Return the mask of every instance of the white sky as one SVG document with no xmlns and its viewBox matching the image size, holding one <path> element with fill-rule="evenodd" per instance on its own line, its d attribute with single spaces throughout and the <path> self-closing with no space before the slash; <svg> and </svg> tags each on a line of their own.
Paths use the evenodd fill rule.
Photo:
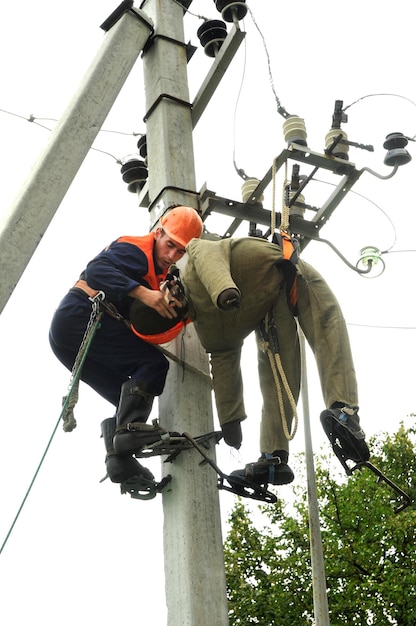
<svg viewBox="0 0 416 626">
<path fill-rule="evenodd" d="M 77 410 L 78 429 L 66 435 L 60 426 L 34 487 L 0 559 L 0 622 L 12 626 L 35 622 L 48 626 L 92 623 L 107 626 L 126 620 L 161 625 L 166 622 L 163 575 L 161 498 L 142 503 L 120 495 L 116 485 L 98 482 L 104 473 L 104 448 L 99 436 L 101 419 L 112 415 L 110 406 L 83 385 Z M 1 317 L 0 324 L 2 406 L 0 472 L 0 543 L 5 538 L 54 428 L 70 376 L 52 354 L 46 337 L 55 307 L 91 257 L 112 240 L 123 234 L 144 233 L 148 227 L 148 214 L 127 191 L 114 158 L 91 150 Z M 411 0 L 335 3 L 325 0 L 292 3 L 264 0 L 250 5 L 268 47 L 276 92 L 286 110 L 305 118 L 310 149 L 322 152 L 336 99 L 351 105 L 348 124 L 343 127 L 352 142 L 375 145 L 373 154 L 351 148 L 349 160 L 385 175 L 383 142 L 388 133 L 401 132 L 412 138 L 416 133 L 416 94 L 414 80 L 414 44 L 409 22 Z M 325 244 L 309 244 L 303 256 L 325 276 L 341 303 L 349 328 L 359 384 L 362 424 L 368 435 L 395 431 L 400 421 L 413 424 L 409 414 L 416 409 L 414 390 L 415 321 L 414 317 L 415 215 L 413 183 L 416 165 L 416 144 L 407 146 L 414 160 L 386 182 L 365 172 L 357 185 L 338 208 L 320 236 L 331 240 L 354 265 L 363 246 L 373 245 L 396 253 L 383 256 L 387 268 L 381 278 L 370 280 L 355 275 Z M 22 1 L 2 7 L 0 46 L 1 109 L 25 117 L 59 119 L 105 37 L 99 26 L 118 4 L 112 0 L 76 0 L 59 6 L 50 0 Z M 284 146 L 281 117 L 276 111 L 262 39 L 248 14 L 242 28 L 247 31 L 245 54 L 242 46 L 194 133 L 198 189 L 204 182 L 219 195 L 239 200 L 242 181 L 233 167 L 234 131 L 236 163 L 250 175 L 262 178 Z M 8 208 L 49 136 L 49 131 L 0 111 L 1 212 Z M 145 131 L 143 81 L 139 59 L 103 128 L 125 134 L 101 132 L 94 146 L 119 158 L 135 151 L 136 139 L 128 133 Z M 219 463 L 225 473 L 257 457 L 258 422 L 261 400 L 252 372 L 255 357 L 252 342 L 248 342 L 244 368 L 249 419 L 245 423 L 245 441 L 238 464 L 222 443 L 218 451 Z M 188 14 L 185 20 L 187 37 L 199 48 L 189 65 L 191 100 L 211 65 L 195 34 L 202 21 Z M 310 358 L 308 376 L 315 449 L 325 441 L 318 418 L 323 406 L 314 364 Z M 221 17 L 210 0 L 193 0 L 191 12 L 214 19 Z M 315 183 L 306 193 L 306 202 L 317 205 L 333 189 Z M 231 494 L 221 493 L 223 520 L 234 503 Z M 295 452 L 303 449 L 302 427 L 291 448 Z M 148 466 L 160 477 L 159 459 L 151 459 Z M 366 97 L 370 94 L 396 94 L 402 97 Z M 239 95 L 245 55 L 246 65 L 243 86 Z M 270 207 L 271 190 L 267 189 L 265 205 Z"/>
</svg>

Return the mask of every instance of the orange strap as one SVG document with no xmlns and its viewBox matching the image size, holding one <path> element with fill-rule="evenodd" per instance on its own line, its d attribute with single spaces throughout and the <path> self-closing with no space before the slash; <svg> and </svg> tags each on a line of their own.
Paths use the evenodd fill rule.
<svg viewBox="0 0 416 626">
<path fill-rule="evenodd" d="M 285 231 L 281 231 L 282 253 L 283 259 L 293 262 L 293 256 L 296 256 L 296 251 L 294 247 L 292 239 L 289 234 Z M 297 272 L 294 276 L 292 284 L 289 291 L 289 302 L 291 306 L 296 307 L 297 303 Z"/>
<path fill-rule="evenodd" d="M 291 261 L 292 260 L 292 256 L 295 251 L 294 245 L 292 240 L 289 234 L 285 231 L 281 231 L 282 251 L 283 259 Z"/>
<path fill-rule="evenodd" d="M 289 302 L 292 307 L 296 307 L 297 305 L 297 274 L 296 274 L 289 292 Z"/>
<path fill-rule="evenodd" d="M 185 326 L 192 321 L 188 318 L 179 322 L 171 328 L 167 330 L 160 333 L 149 335 L 145 335 L 140 333 L 136 330 L 132 324 L 129 325 L 133 333 L 148 343 L 153 344 L 162 344 L 167 343 L 171 341 L 176 338 L 185 327 Z"/>
</svg>

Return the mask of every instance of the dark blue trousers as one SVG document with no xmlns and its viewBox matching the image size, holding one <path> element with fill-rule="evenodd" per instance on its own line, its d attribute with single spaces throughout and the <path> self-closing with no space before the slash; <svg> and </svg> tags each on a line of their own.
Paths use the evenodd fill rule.
<svg viewBox="0 0 416 626">
<path fill-rule="evenodd" d="M 169 365 L 164 355 L 155 347 L 139 338 L 121 321 L 104 312 L 100 325 L 90 345 L 81 373 L 81 379 L 93 388 L 96 392 L 115 406 L 118 404 L 122 384 L 131 377 L 148 385 L 149 392 L 159 396 L 163 390 Z M 57 358 L 70 370 L 72 369 L 92 311 L 92 304 L 85 293 L 71 290 L 61 302 L 53 317 L 49 334 L 50 345 Z"/>
</svg>

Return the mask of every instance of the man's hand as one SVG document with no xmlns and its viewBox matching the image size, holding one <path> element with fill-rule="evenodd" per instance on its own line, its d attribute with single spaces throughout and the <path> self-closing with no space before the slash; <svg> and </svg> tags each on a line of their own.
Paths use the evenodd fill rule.
<svg viewBox="0 0 416 626">
<path fill-rule="evenodd" d="M 176 312 L 173 307 L 178 304 L 175 299 L 168 303 L 165 297 L 165 294 L 160 291 L 147 288 L 141 285 L 139 285 L 129 293 L 130 296 L 138 299 L 147 306 L 155 310 L 160 316 L 171 319 L 178 317 Z"/>
</svg>

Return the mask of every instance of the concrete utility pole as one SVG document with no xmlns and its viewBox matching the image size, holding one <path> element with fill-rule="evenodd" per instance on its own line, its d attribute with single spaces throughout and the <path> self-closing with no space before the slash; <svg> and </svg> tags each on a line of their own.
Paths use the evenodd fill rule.
<svg viewBox="0 0 416 626">
<path fill-rule="evenodd" d="M 63 116 L 55 128 L 45 149 L 32 169 L 30 175 L 9 211 L 2 219 L 0 229 L 0 314 L 4 308 L 64 197 L 117 97 L 137 58 L 152 33 L 152 23 L 142 11 L 132 10 L 123 14 L 119 20 L 108 32 L 100 49 Z"/>
<path fill-rule="evenodd" d="M 165 582 L 169 626 L 226 626 L 228 622 L 224 562 L 218 490 L 216 486 L 216 474 L 210 466 L 199 466 L 202 459 L 196 449 L 183 452 L 165 471 L 173 475 L 172 490 L 163 492 L 164 523 Z M 146 98 L 146 132 L 149 175 L 148 186 L 152 225 L 173 202 L 198 207 L 195 177 L 192 134 L 193 125 L 187 78 L 187 62 L 183 28 L 183 8 L 177 3 L 170 0 L 147 0 L 141 5 L 155 25 L 155 34 L 143 57 Z M 213 431 L 210 380 L 208 374 L 208 361 L 194 333 L 187 331 L 184 358 L 193 365 L 193 371 L 183 370 L 178 364 L 172 362 L 166 386 L 160 401 L 160 423 L 169 430 L 199 435 Z M 215 458 L 214 444 L 210 453 Z M 180 353 L 179 341 L 175 352 Z"/>
</svg>

